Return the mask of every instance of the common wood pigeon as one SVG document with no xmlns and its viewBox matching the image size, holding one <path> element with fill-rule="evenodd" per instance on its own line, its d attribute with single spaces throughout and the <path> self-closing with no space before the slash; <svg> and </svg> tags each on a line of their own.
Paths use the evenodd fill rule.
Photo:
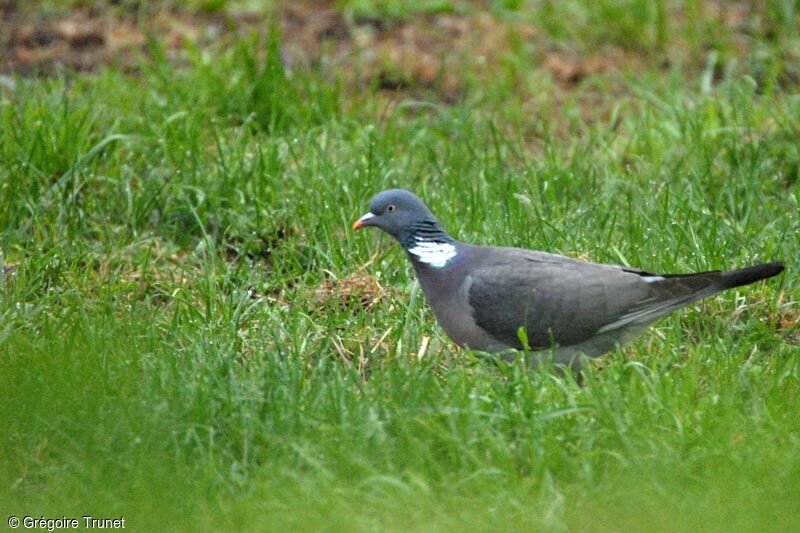
<svg viewBox="0 0 800 533">
<path fill-rule="evenodd" d="M 374 226 L 393 236 L 407 253 L 427 301 L 445 332 L 458 344 L 469 349 L 491 352 L 528 348 L 551 356 L 556 364 L 576 366 L 578 354 L 594 357 L 636 338 L 653 322 L 679 308 L 724 290 L 748 284 L 780 274 L 785 266 L 779 262 L 757 265 L 727 272 L 713 271 L 691 274 L 656 274 L 625 266 L 590 263 L 544 252 L 515 248 L 470 245 L 453 239 L 421 200 L 407 190 L 394 189 L 381 192 L 371 200 L 369 212 L 355 222 L 353 230 Z"/>
</svg>

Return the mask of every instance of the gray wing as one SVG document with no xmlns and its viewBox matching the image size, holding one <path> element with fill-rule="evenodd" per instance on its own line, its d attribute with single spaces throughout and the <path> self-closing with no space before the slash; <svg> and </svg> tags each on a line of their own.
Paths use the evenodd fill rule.
<svg viewBox="0 0 800 533">
<path fill-rule="evenodd" d="M 500 255 L 487 264 L 474 270 L 468 277 L 468 299 L 476 324 L 494 338 L 512 347 L 523 348 L 517 332 L 524 325 L 530 347 L 536 349 L 579 344 L 597 335 L 649 323 L 679 307 L 714 292 L 714 273 L 666 278 L 626 267 L 588 263 L 548 254 L 514 249 L 496 249 Z"/>
</svg>

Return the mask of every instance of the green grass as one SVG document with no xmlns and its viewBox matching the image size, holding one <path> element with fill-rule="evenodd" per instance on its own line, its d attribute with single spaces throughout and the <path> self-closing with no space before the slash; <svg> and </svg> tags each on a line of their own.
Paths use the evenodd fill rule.
<svg viewBox="0 0 800 533">
<path fill-rule="evenodd" d="M 798 316 L 800 109 L 796 83 L 766 85 L 750 70 L 710 82 L 701 70 L 675 68 L 598 76 L 565 93 L 542 68 L 523 68 L 526 57 L 511 57 L 497 78 L 472 80 L 456 104 L 351 89 L 318 71 L 284 73 L 273 42 L 244 39 L 212 56 L 190 48 L 186 67 L 174 68 L 156 45 L 136 76 L 114 71 L 52 79 L 22 79 L 0 99 L 0 245 L 9 266 L 0 295 L 0 511 L 6 516 L 123 516 L 133 530 L 353 530 L 792 530 L 800 520 L 800 357 L 797 326 L 778 328 L 779 315 Z M 472 242 L 522 246 L 668 272 L 732 267 L 782 258 L 788 265 L 784 276 L 707 300 L 660 322 L 632 347 L 611 353 L 587 373 L 585 384 L 518 364 L 496 364 L 451 346 L 426 307 L 405 258 L 386 236 L 349 230 L 374 193 L 395 185 L 417 191 L 456 237 Z M 368 310 L 342 292 L 319 291 L 326 280 L 372 275 L 384 290 Z M 606 13 L 604 31 L 624 35 L 636 28 Z M 425 336 L 432 338 L 422 361 L 415 357 Z M 590 17 L 575 35 L 598 30 Z"/>
</svg>

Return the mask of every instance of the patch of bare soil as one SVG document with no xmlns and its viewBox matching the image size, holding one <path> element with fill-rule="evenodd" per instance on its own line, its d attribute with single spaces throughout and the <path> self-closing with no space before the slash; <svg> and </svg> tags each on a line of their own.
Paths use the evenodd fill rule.
<svg viewBox="0 0 800 533">
<path fill-rule="evenodd" d="M 369 310 L 386 297 L 395 294 L 393 290 L 382 286 L 374 276 L 357 273 L 345 278 L 325 280 L 314 292 L 314 300 L 323 307 L 336 307 L 345 308 L 356 307 Z"/>
<path fill-rule="evenodd" d="M 582 54 L 566 49 L 554 49 L 543 55 L 543 65 L 563 87 L 569 88 L 574 86 L 593 75 L 609 73 L 618 70 L 622 67 L 629 69 L 637 69 L 645 67 L 646 58 L 632 52 L 612 47 L 607 47 L 600 50 L 586 54 Z"/>
<path fill-rule="evenodd" d="M 47 73 L 64 68 L 80 71 L 93 71 L 122 57 L 123 65 L 132 59 L 131 54 L 142 47 L 145 41 L 144 35 L 136 26 L 133 20 L 96 15 L 83 11 L 75 11 L 66 17 L 58 19 L 43 19 L 31 21 L 14 11 L 5 11 L 0 18 L 0 45 L 3 51 L 0 68 L 4 72 L 25 75 Z"/>
<path fill-rule="evenodd" d="M 365 88 L 378 89 L 393 99 L 393 95 L 435 97 L 445 103 L 457 102 L 471 85 L 505 76 L 501 69 L 512 68 L 522 72 L 534 70 L 550 76 L 561 90 L 552 93 L 552 102 L 555 107 L 574 90 L 580 90 L 581 117 L 587 122 L 609 119 L 615 102 L 626 94 L 622 76 L 601 91 L 585 91 L 594 77 L 615 73 L 668 68 L 670 59 L 685 62 L 690 52 L 677 38 L 662 55 L 607 44 L 590 50 L 579 50 L 567 44 L 552 41 L 543 29 L 532 22 L 494 15 L 476 8 L 464 13 L 437 13 L 405 19 L 361 18 L 347 14 L 331 0 L 300 0 L 278 3 L 271 9 L 209 13 L 160 7 L 161 3 L 142 3 L 139 9 L 111 2 L 100 7 L 74 9 L 58 17 L 13 7 L 19 3 L 0 1 L 0 87 L 14 84 L 7 74 L 50 75 L 66 70 L 95 71 L 109 64 L 134 74 L 150 52 L 148 45 L 151 39 L 166 47 L 167 58 L 179 66 L 187 61 L 186 42 L 202 49 L 223 49 L 236 38 L 253 34 L 266 35 L 277 22 L 281 30 L 281 55 L 288 71 L 312 69 L 343 82 L 351 91 Z M 701 18 L 727 28 L 732 47 L 744 58 L 753 40 L 751 34 L 756 10 L 749 2 L 709 1 L 701 5 Z M 670 12 L 671 27 L 686 27 L 685 10 Z M 787 59 L 784 77 L 797 77 L 799 70 Z"/>
<path fill-rule="evenodd" d="M 773 322 L 778 333 L 782 335 L 785 341 L 790 344 L 796 345 L 800 345 L 800 312 L 796 309 L 785 309 L 777 313 L 773 318 Z M 786 296 L 785 291 L 781 291 L 775 303 L 780 307 Z"/>
<path fill-rule="evenodd" d="M 410 20 L 349 19 L 328 2 L 289 2 L 281 9 L 277 18 L 281 26 L 283 58 L 288 68 L 323 68 L 342 75 L 348 81 L 389 91 L 433 90 L 445 101 L 454 101 L 463 93 L 465 65 L 477 76 L 494 76 L 502 58 L 511 50 L 511 41 L 530 43 L 543 40 L 532 24 L 497 18 L 485 12 L 428 15 Z M 142 54 L 147 52 L 148 37 L 155 37 L 165 44 L 172 58 L 179 58 L 187 39 L 202 47 L 222 45 L 232 37 L 256 32 L 267 33 L 273 19 L 267 12 L 255 11 L 213 15 L 164 9 L 152 10 L 143 18 L 139 12 L 120 9 L 75 9 L 59 17 L 24 13 L 9 4 L 0 8 L 0 72 L 27 75 L 48 75 L 61 70 L 95 71 L 107 65 L 115 65 L 125 70 L 134 70 Z M 637 66 L 640 60 L 632 54 L 613 49 L 587 57 L 537 45 L 532 67 L 546 68 L 566 88 L 589 76 L 622 67 Z"/>
</svg>

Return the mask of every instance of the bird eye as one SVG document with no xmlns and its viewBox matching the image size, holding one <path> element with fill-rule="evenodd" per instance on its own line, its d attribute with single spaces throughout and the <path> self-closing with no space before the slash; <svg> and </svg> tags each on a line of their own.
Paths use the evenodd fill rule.
<svg viewBox="0 0 800 533">
<path fill-rule="evenodd" d="M 395 205 L 392 204 L 387 206 L 387 211 L 389 212 L 393 212 L 395 209 Z"/>
</svg>

